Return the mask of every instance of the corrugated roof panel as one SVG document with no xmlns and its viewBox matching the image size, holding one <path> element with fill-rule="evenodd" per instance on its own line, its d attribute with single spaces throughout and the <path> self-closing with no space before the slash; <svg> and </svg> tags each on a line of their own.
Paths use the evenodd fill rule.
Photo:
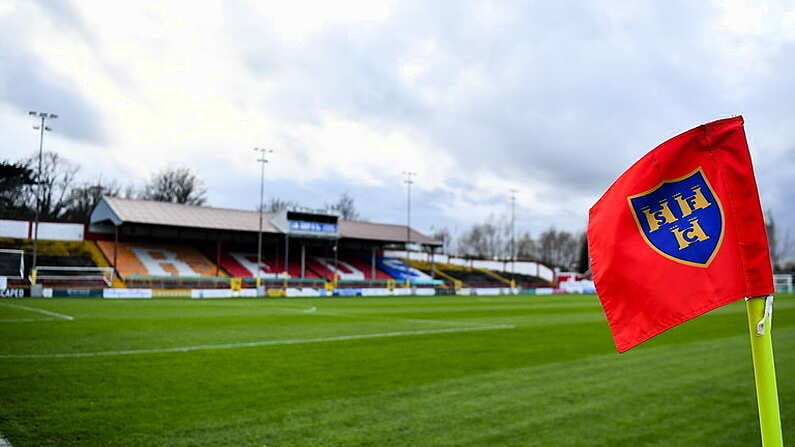
<svg viewBox="0 0 795 447">
<path fill-rule="evenodd" d="M 259 223 L 259 213 L 255 211 L 239 210 L 178 204 L 163 202 L 144 200 L 125 199 L 112 197 L 104 197 L 106 201 L 114 212 L 121 220 L 128 222 L 155 225 L 173 226 L 238 231 L 258 231 Z M 278 232 L 270 223 L 271 213 L 263 213 L 263 232 L 274 233 Z"/>
<path fill-rule="evenodd" d="M 102 197 L 115 215 L 124 222 L 168 226 L 252 232 L 257 232 L 259 228 L 259 213 L 254 211 L 176 204 L 167 202 L 109 197 Z M 406 242 L 406 225 L 382 224 L 369 222 L 340 220 L 340 233 L 343 238 L 393 242 Z M 434 245 L 441 244 L 426 235 L 411 229 L 411 242 Z M 270 222 L 273 213 L 263 213 L 263 233 L 281 233 Z"/>
<path fill-rule="evenodd" d="M 396 242 L 405 242 L 407 237 L 406 226 L 402 225 L 386 224 L 382 224 L 358 221 L 340 221 L 340 230 L 343 238 L 363 239 Z M 439 244 L 430 237 L 411 229 L 411 243 L 433 244 Z"/>
</svg>

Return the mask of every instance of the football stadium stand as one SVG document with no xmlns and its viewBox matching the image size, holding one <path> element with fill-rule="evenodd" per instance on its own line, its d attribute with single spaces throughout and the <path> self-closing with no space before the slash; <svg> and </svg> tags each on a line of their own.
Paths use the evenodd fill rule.
<svg viewBox="0 0 795 447">
<path fill-rule="evenodd" d="M 459 286 L 470 287 L 494 287 L 507 286 L 506 281 L 497 279 L 493 276 L 479 270 L 450 264 L 432 264 L 426 261 L 408 260 L 409 265 L 429 275 L 436 274 L 448 279 Z"/>
<path fill-rule="evenodd" d="M 232 296 L 228 292 L 238 291 L 236 296 L 261 296 L 266 291 L 293 291 L 291 296 L 318 296 L 322 293 L 376 295 L 385 294 L 418 294 L 451 293 L 513 293 L 523 287 L 552 287 L 556 272 L 539 263 L 468 259 L 435 254 L 441 243 L 407 226 L 343 220 L 333 211 L 292 208 L 274 213 L 183 205 L 163 202 L 103 197 L 93 211 L 88 225 L 48 223 L 46 234 L 57 240 L 39 240 L 37 276 L 31 276 L 31 221 L 2 221 L 0 227 L 0 250 L 8 251 L 0 259 L 0 277 L 13 287 L 29 287 L 36 280 L 46 287 L 115 288 L 114 297 L 129 295 L 136 290 L 158 290 L 159 296 L 171 294 L 165 288 L 200 297 Z M 258 271 L 258 250 L 261 264 Z"/>
<path fill-rule="evenodd" d="M 355 253 L 350 255 L 349 255 L 342 258 L 345 263 L 361 272 L 364 279 L 389 280 L 398 279 L 382 270 L 379 266 L 379 260 L 383 257 L 376 257 L 376 264 L 374 270 L 371 261 L 367 259 L 367 255 L 363 253 Z M 376 275 L 373 277 L 373 273 Z"/>
<path fill-rule="evenodd" d="M 257 256 L 256 252 L 237 251 L 222 251 L 220 258 L 220 265 L 230 276 L 242 278 L 256 277 L 257 267 Z M 273 279 L 282 278 L 284 270 L 280 268 L 279 260 L 274 259 L 265 254 L 261 261 L 261 271 L 260 276 L 263 278 Z M 300 277 L 300 265 L 296 266 L 296 262 L 290 262 L 288 266 L 288 272 L 291 277 Z"/>
<path fill-rule="evenodd" d="M 49 287 L 98 288 L 109 286 L 113 284 L 113 276 L 112 271 L 102 259 L 97 259 L 98 252 L 93 242 L 86 241 L 45 240 L 38 243 L 37 271 L 37 279 L 39 283 Z M 5 253 L 0 258 L 0 276 L 8 277 L 14 287 L 28 286 L 31 275 L 32 259 L 32 244 L 30 239 L 0 238 L 0 245 Z M 13 256 L 8 252 L 17 252 L 22 255 Z"/>
<path fill-rule="evenodd" d="M 102 252 L 115 266 L 119 276 L 126 280 L 202 279 L 216 278 L 221 285 L 229 281 L 223 277 L 244 278 L 244 287 L 254 284 L 249 280 L 257 277 L 257 245 L 260 213 L 259 212 L 183 205 L 160 202 L 104 197 L 92 213 L 88 236 L 95 238 Z M 302 281 L 314 284 L 318 281 L 361 282 L 382 285 L 397 278 L 381 268 L 380 253 L 386 245 L 403 243 L 407 233 L 406 226 L 342 220 L 335 213 L 299 208 L 295 208 L 277 213 L 263 213 L 260 279 L 266 283 L 283 284 L 288 277 L 291 284 L 300 285 Z M 440 243 L 425 235 L 410 229 L 412 242 L 434 249 Z"/>
<path fill-rule="evenodd" d="M 517 280 L 537 281 L 549 285 L 557 282 L 555 270 L 548 266 L 539 262 L 530 260 L 518 260 L 514 262 L 510 260 L 492 260 L 456 257 L 451 255 L 410 252 L 395 250 L 387 250 L 384 254 L 388 256 L 425 262 L 430 266 L 434 264 L 440 265 L 445 264 L 461 267 L 465 267 L 471 270 L 478 269 L 485 271 L 493 272 L 506 279 L 510 279 L 509 276 L 516 275 Z"/>
<path fill-rule="evenodd" d="M 379 280 L 390 280 L 395 279 L 376 267 L 375 276 L 373 279 L 371 265 L 364 261 L 363 256 L 358 254 L 343 255 L 336 261 L 332 258 L 321 256 L 306 256 L 304 269 L 302 273 L 300 260 L 292 260 L 299 257 L 301 253 L 294 253 L 289 262 L 287 272 L 290 278 L 296 279 L 300 278 L 334 280 L 335 270 L 339 279 L 361 281 L 374 279 Z M 241 251 L 223 251 L 220 257 L 220 264 L 223 270 L 233 277 L 248 278 L 255 277 L 257 269 L 257 253 Z M 284 277 L 283 260 L 265 254 L 262 258 L 262 267 L 261 278 L 278 279 Z"/>
<path fill-rule="evenodd" d="M 310 258 L 309 269 L 315 272 L 321 277 L 327 280 L 333 280 L 336 273 L 338 280 L 355 281 L 362 281 L 366 280 L 364 271 L 363 271 L 353 265 L 345 259 L 337 259 L 336 262 L 333 258 L 319 257 L 315 256 Z"/>
<path fill-rule="evenodd" d="M 410 281 L 419 282 L 433 280 L 432 276 L 429 275 L 420 270 L 409 265 L 399 259 L 391 257 L 379 257 L 377 260 L 377 264 L 380 269 L 386 272 L 395 279 L 402 281 Z"/>
<path fill-rule="evenodd" d="M 532 289 L 530 288 L 549 287 L 551 284 L 551 282 L 539 277 L 531 275 L 515 273 L 505 272 L 499 272 L 500 276 L 501 276 L 509 280 L 513 280 L 515 284 L 523 288 Z"/>
<path fill-rule="evenodd" d="M 482 287 L 493 287 L 495 284 L 505 286 L 505 282 L 501 282 L 495 281 L 495 278 L 479 270 L 449 270 L 439 269 L 450 276 L 455 278 L 462 282 L 466 286 L 471 288 Z"/>
<path fill-rule="evenodd" d="M 426 273 L 441 277 L 460 287 L 476 288 L 481 287 L 504 287 L 512 285 L 523 288 L 550 287 L 551 282 L 536 276 L 519 274 L 502 271 L 497 271 L 457 264 L 435 263 L 411 259 L 406 262 L 416 269 Z"/>
<path fill-rule="evenodd" d="M 218 268 L 194 247 L 176 245 L 129 243 L 117 243 L 106 241 L 97 241 L 98 245 L 106 257 L 113 258 L 115 249 L 116 269 L 122 278 L 127 278 L 139 276 L 163 276 L 182 277 L 225 276 Z"/>
</svg>

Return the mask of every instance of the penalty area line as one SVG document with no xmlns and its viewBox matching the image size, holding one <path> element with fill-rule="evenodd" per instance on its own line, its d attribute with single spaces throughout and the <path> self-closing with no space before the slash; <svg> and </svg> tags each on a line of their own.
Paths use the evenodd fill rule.
<svg viewBox="0 0 795 447">
<path fill-rule="evenodd" d="M 24 310 L 50 316 L 61 319 L 68 320 L 74 320 L 73 316 L 58 313 L 36 308 L 16 304 L 4 303 L 0 303 L 0 306 L 11 308 Z"/>
<path fill-rule="evenodd" d="M 230 349 L 303 344 L 319 343 L 410 336 L 454 333 L 475 332 L 514 329 L 515 325 L 494 325 L 492 326 L 445 328 L 408 331 L 402 331 L 368 334 L 359 334 L 299 339 L 269 340 L 209 345 L 200 345 L 165 348 L 141 349 L 109 351 L 62 353 L 38 354 L 0 354 L 0 359 L 36 359 L 59 358 L 71 358 L 130 355 L 171 353 L 210 350 Z"/>
</svg>

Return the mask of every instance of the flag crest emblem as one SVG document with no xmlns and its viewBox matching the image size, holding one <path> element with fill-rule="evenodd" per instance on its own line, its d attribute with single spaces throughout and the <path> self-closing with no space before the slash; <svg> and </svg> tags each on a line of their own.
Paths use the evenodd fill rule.
<svg viewBox="0 0 795 447">
<path fill-rule="evenodd" d="M 720 248 L 724 233 L 724 221 L 723 210 L 719 200 L 700 167 L 684 177 L 663 181 L 651 190 L 627 197 L 637 227 L 643 238 L 652 249 L 669 260 L 683 264 L 699 267 L 708 267 Z"/>
<path fill-rule="evenodd" d="M 617 178 L 590 210 L 587 237 L 592 271 L 596 289 L 612 331 L 617 350 L 623 352 L 679 324 L 719 307 L 746 297 L 764 296 L 773 292 L 773 278 L 764 221 L 750 155 L 741 117 L 734 117 L 701 125 L 668 139 L 642 157 Z"/>
</svg>

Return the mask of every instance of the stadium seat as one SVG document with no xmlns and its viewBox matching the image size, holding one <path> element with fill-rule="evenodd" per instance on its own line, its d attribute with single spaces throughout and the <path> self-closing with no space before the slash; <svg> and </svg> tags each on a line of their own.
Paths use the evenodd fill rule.
<svg viewBox="0 0 795 447">
<path fill-rule="evenodd" d="M 307 268 L 320 278 L 328 280 L 333 280 L 334 275 L 334 271 L 327 267 L 327 263 L 318 261 L 318 257 L 308 256 L 307 259 Z M 333 265 L 333 259 L 332 262 Z"/>
<path fill-rule="evenodd" d="M 238 257 L 229 252 L 222 251 L 220 257 L 220 267 L 233 277 L 250 277 L 254 274 L 240 261 L 236 258 Z M 254 263 L 256 266 L 256 258 Z"/>
<path fill-rule="evenodd" d="M 378 268 L 385 272 L 395 279 L 400 280 L 421 280 L 425 281 L 433 279 L 428 274 L 418 269 L 408 265 L 399 259 L 390 257 L 379 257 L 376 261 Z"/>
<path fill-rule="evenodd" d="M 221 267 L 232 276 L 245 278 L 250 277 L 255 277 L 257 268 L 257 257 L 256 253 L 240 251 L 222 251 L 220 258 L 221 262 Z M 272 256 L 262 255 L 262 278 L 271 279 L 281 278 L 283 260 L 277 260 Z M 300 260 L 292 258 L 289 260 L 288 271 L 289 276 L 294 279 L 301 278 L 301 269 Z M 308 268 L 306 268 L 304 277 L 310 279 L 316 279 L 320 277 Z"/>
<path fill-rule="evenodd" d="M 371 268 L 359 259 L 353 256 L 349 257 L 340 257 L 336 261 L 332 258 L 328 258 L 319 256 L 312 256 L 307 258 L 307 267 L 319 276 L 328 280 L 332 280 L 336 271 L 339 280 L 354 281 L 365 281 L 370 279 L 370 272 Z M 380 277 L 375 278 L 384 280 L 392 278 L 382 272 Z"/>
<path fill-rule="evenodd" d="M 372 267 L 369 260 L 365 261 L 365 257 L 360 255 L 343 256 L 343 258 L 346 263 L 361 271 L 364 275 L 364 279 L 372 279 Z M 380 280 L 385 280 L 396 279 L 391 276 L 380 269 L 376 267 L 375 271 L 376 275 L 375 279 Z"/>
<path fill-rule="evenodd" d="M 257 265 L 257 254 L 239 251 L 232 251 L 228 252 L 222 252 L 221 257 L 221 267 L 231 275 L 237 277 L 256 277 Z M 261 278 L 277 278 L 283 270 L 277 268 L 276 263 L 267 256 L 263 256 L 261 265 L 262 271 Z"/>
<path fill-rule="evenodd" d="M 116 271 L 123 277 L 134 275 L 189 277 L 216 276 L 217 269 L 215 265 L 195 248 L 186 246 L 128 243 L 119 243 L 116 255 Z M 98 245 L 108 259 L 113 261 L 114 243 L 109 241 L 98 241 Z"/>
</svg>

